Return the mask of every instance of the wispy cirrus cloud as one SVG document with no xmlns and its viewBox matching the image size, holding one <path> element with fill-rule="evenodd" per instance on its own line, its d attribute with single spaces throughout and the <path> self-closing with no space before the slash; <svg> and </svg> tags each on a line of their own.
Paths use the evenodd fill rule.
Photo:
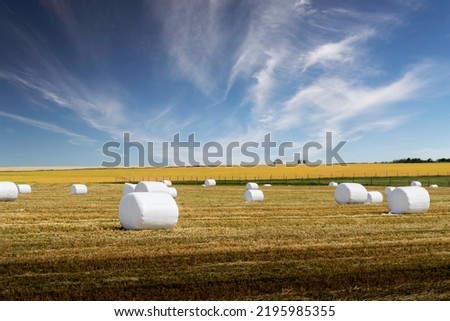
<svg viewBox="0 0 450 321">
<path fill-rule="evenodd" d="M 359 42 L 365 41 L 374 34 L 374 30 L 363 30 L 338 42 L 332 42 L 323 44 L 307 53 L 304 62 L 303 72 L 315 65 L 319 65 L 323 68 L 329 68 L 329 64 L 335 63 L 336 64 L 345 64 L 347 65 L 353 62 L 358 54 L 355 48 Z"/>
<path fill-rule="evenodd" d="M 5 32 L 0 35 L 5 43 L 12 43 L 0 50 L 0 80 L 13 85 L 26 93 L 33 106 L 67 112 L 67 120 L 81 123 L 115 138 L 121 137 L 122 132 L 133 132 L 133 139 L 158 141 L 172 136 L 179 131 L 195 132 L 204 139 L 229 140 L 259 140 L 268 132 L 300 141 L 331 129 L 345 138 L 364 135 L 368 131 L 384 131 L 394 129 L 411 118 L 397 116 L 405 102 L 417 99 L 431 89 L 442 65 L 420 56 L 408 59 L 408 66 L 382 58 L 389 36 L 399 26 L 405 26 L 403 13 L 420 8 L 420 1 L 400 0 L 377 5 L 358 2 L 323 2 L 308 0 L 264 1 L 198 0 L 178 1 L 174 0 L 136 1 L 132 5 L 106 4 L 100 1 L 81 2 L 48 0 L 36 6 L 54 19 L 20 20 L 13 16 L 0 16 Z M 443 88 L 448 78 L 441 72 L 439 82 Z"/>
<path fill-rule="evenodd" d="M 52 70 L 52 73 L 57 75 L 45 77 L 41 75 L 37 75 L 35 71 L 29 69 L 28 73 L 17 70 L 13 71 L 0 71 L 0 79 L 29 90 L 41 96 L 42 98 L 56 106 L 70 110 L 76 114 L 91 127 L 111 134 L 117 134 L 121 125 L 125 124 L 125 118 L 123 114 L 123 107 L 120 102 L 113 98 L 89 90 L 77 80 L 62 70 Z"/>
<path fill-rule="evenodd" d="M 229 3 L 225 1 L 164 1 L 160 2 L 149 3 L 149 10 L 152 16 L 158 18 L 162 29 L 161 34 L 164 46 L 168 54 L 173 78 L 186 79 L 205 95 L 213 95 L 217 88 L 221 78 L 216 75 L 223 70 L 229 48 L 234 27 L 226 24 L 223 14 L 226 10 Z"/>
<path fill-rule="evenodd" d="M 42 121 L 5 112 L 0 111 L 0 117 L 8 118 L 26 125 L 38 128 L 55 133 L 63 135 L 69 137 L 69 143 L 77 145 L 80 144 L 91 144 L 96 142 L 95 140 L 81 134 L 75 133 L 57 125 Z"/>
<path fill-rule="evenodd" d="M 371 113 L 375 116 L 378 114 L 385 115 L 380 112 L 392 103 L 406 101 L 415 97 L 420 89 L 424 88 L 428 80 L 424 79 L 422 73 L 427 66 L 418 66 L 408 72 L 399 79 L 383 86 L 375 87 L 364 86 L 350 81 L 339 78 L 319 78 L 316 82 L 309 86 L 301 87 L 294 96 L 283 104 L 280 110 L 280 117 L 277 118 L 276 124 L 279 129 L 284 128 L 288 129 L 303 124 L 313 127 L 328 127 L 335 130 L 344 126 L 346 121 Z"/>
<path fill-rule="evenodd" d="M 72 112 L 90 127 L 107 133 L 111 135 L 115 135 L 124 130 L 120 129 L 129 121 L 125 115 L 125 108 L 119 97 L 111 93 L 115 83 L 108 79 L 103 78 L 98 85 L 87 84 L 77 77 L 68 69 L 63 60 L 53 49 L 42 35 L 30 25 L 19 20 L 15 20 L 13 15 L 4 18 L 4 26 L 11 41 L 12 45 L 2 53 L 2 62 L 0 66 L 0 79 L 29 92 L 33 97 L 38 97 L 44 101 L 52 108 L 58 107 Z M 68 6 L 60 4 L 67 10 Z"/>
<path fill-rule="evenodd" d="M 357 120 L 361 123 L 357 131 L 390 130 L 408 120 L 404 117 L 394 117 L 395 112 L 389 109 L 396 104 L 415 99 L 428 88 L 432 81 L 429 70 L 437 70 L 437 65 L 419 61 L 390 81 L 374 82 L 374 76 L 385 71 L 367 67 L 370 56 L 369 42 L 384 37 L 386 26 L 395 26 L 401 18 L 395 14 L 386 12 L 367 12 L 339 7 L 321 9 L 309 1 L 287 2 L 281 5 L 277 2 L 267 2 L 259 7 L 257 13 L 247 29 L 247 36 L 241 43 L 236 52 L 236 60 L 229 74 L 228 86 L 230 89 L 238 79 L 247 77 L 255 80 L 248 90 L 248 99 L 251 110 L 249 120 L 252 130 L 287 132 L 300 127 L 308 137 L 311 132 L 320 133 L 329 130 L 350 135 L 354 133 L 353 122 Z M 385 117 L 393 117 L 393 121 L 386 121 Z"/>
</svg>

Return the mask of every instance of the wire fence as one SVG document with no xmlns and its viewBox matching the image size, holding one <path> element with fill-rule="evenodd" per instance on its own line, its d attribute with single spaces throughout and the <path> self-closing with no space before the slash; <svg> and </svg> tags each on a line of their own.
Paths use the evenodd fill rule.
<svg viewBox="0 0 450 321">
<path fill-rule="evenodd" d="M 281 177 L 243 176 L 227 176 L 223 177 L 219 176 L 215 177 L 201 176 L 147 176 L 115 177 L 115 183 L 126 183 L 124 182 L 136 183 L 140 181 L 156 181 L 169 180 L 178 185 L 193 185 L 202 184 L 207 178 L 214 178 L 218 185 L 240 185 L 245 184 L 250 181 L 262 184 L 283 185 L 327 185 L 331 182 L 341 183 L 348 182 L 353 182 L 371 186 L 409 186 L 413 180 L 421 182 L 422 186 L 428 186 L 435 184 L 441 187 L 450 187 L 450 176 L 446 175 L 436 176 L 389 176 L 385 177 L 376 175 L 369 177 L 364 176 L 340 177 L 333 176 L 311 178 L 307 177 Z"/>
</svg>

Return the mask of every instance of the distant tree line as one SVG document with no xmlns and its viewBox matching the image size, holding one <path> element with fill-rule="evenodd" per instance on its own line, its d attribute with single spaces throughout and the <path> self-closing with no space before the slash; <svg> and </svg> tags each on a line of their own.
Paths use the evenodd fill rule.
<svg viewBox="0 0 450 321">
<path fill-rule="evenodd" d="M 441 158 L 434 160 L 430 158 L 426 159 L 426 160 L 419 158 L 413 158 L 407 157 L 409 158 L 405 158 L 394 160 L 393 163 L 437 163 L 450 162 L 450 158 Z"/>
</svg>

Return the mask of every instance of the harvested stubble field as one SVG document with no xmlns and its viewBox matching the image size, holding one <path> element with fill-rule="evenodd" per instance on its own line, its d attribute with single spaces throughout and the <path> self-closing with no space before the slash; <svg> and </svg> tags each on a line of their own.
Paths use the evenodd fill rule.
<svg viewBox="0 0 450 321">
<path fill-rule="evenodd" d="M 88 195 L 69 196 L 69 184 L 35 184 L 31 195 L 20 195 L 18 201 L 0 204 L 2 238 L 1 273 L 1 300 L 450 300 L 450 187 L 430 190 L 432 206 L 426 214 L 394 216 L 387 214 L 386 202 L 380 205 L 336 205 L 331 187 L 275 186 L 264 188 L 265 201 L 261 203 L 245 203 L 242 198 L 244 186 L 218 186 L 210 189 L 197 186 L 178 186 L 179 223 L 175 229 L 163 231 L 128 231 L 121 229 L 117 214 L 122 184 L 91 184 Z M 379 186 L 371 189 L 382 191 Z"/>
</svg>

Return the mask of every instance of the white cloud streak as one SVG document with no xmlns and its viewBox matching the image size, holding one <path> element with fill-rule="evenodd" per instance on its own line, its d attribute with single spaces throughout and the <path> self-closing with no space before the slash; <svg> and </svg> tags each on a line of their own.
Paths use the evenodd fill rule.
<svg viewBox="0 0 450 321">
<path fill-rule="evenodd" d="M 69 142 L 76 145 L 83 143 L 84 144 L 90 144 L 95 143 L 95 140 L 83 135 L 75 133 L 59 126 L 50 123 L 21 116 L 1 111 L 0 112 L 0 117 L 8 118 L 26 125 L 34 127 L 55 133 L 61 134 L 66 136 L 70 138 Z"/>
<path fill-rule="evenodd" d="M 310 1 L 299 1 L 295 3 L 287 1 L 282 4 L 278 2 L 267 2 L 258 8 L 258 13 L 248 28 L 247 36 L 238 48 L 235 62 L 229 74 L 228 91 L 238 79 L 248 77 L 253 78 L 254 82 L 248 90 L 249 100 L 252 104 L 250 123 L 261 131 L 287 132 L 297 128 L 302 128 L 302 132 L 309 136 L 313 132 L 319 134 L 331 130 L 341 135 L 376 130 L 382 131 L 393 129 L 408 119 L 395 117 L 391 122 L 384 118 L 396 114 L 388 109 L 398 103 L 414 99 L 425 90 L 430 80 L 427 69 L 435 67 L 420 63 L 413 66 L 396 80 L 375 85 L 370 85 L 374 72 L 364 65 L 367 61 L 367 42 L 380 37 L 386 25 L 398 23 L 398 19 L 394 14 L 370 13 L 360 12 L 343 8 L 330 8 L 319 10 Z M 353 121 L 360 121 L 357 131 L 352 126 Z"/>
<path fill-rule="evenodd" d="M 315 65 L 320 65 L 324 67 L 332 63 L 343 64 L 347 64 L 354 62 L 356 52 L 355 48 L 359 42 L 364 41 L 374 34 L 373 30 L 365 30 L 355 35 L 348 37 L 341 41 L 334 43 L 325 43 L 307 53 L 304 64 L 303 72 Z"/>
<path fill-rule="evenodd" d="M 344 135 L 363 135 L 365 131 L 392 130 L 409 119 L 395 116 L 400 104 L 415 98 L 429 86 L 431 65 L 417 63 L 402 73 L 393 74 L 386 70 L 366 67 L 371 58 L 370 44 L 381 39 L 389 28 L 399 23 L 400 17 L 384 8 L 378 12 L 364 12 L 355 5 L 352 9 L 333 2 L 320 6 L 310 0 L 284 1 L 173 1 L 145 1 L 152 24 L 143 26 L 157 45 L 165 65 L 161 69 L 166 79 L 185 82 L 189 91 L 194 87 L 205 104 L 217 101 L 210 110 L 192 106 L 197 102 L 174 100 L 138 110 L 124 103 L 124 89 L 111 79 L 105 78 L 106 86 L 89 86 L 70 72 L 38 36 L 28 29 L 20 28 L 13 23 L 5 24 L 13 36 L 20 39 L 22 51 L 31 65 L 24 67 L 17 63 L 8 68 L 0 69 L 0 78 L 32 92 L 53 105 L 71 111 L 91 127 L 117 137 L 130 128 L 136 129 L 135 139 L 146 138 L 148 132 L 157 136 L 182 130 L 211 132 L 223 139 L 251 139 L 268 132 L 291 133 L 294 139 L 303 140 L 304 136 L 319 135 L 328 130 Z M 68 3 L 52 0 L 47 3 L 65 27 L 67 33 L 78 48 L 85 47 L 88 36 Z M 391 80 L 385 82 L 372 76 L 387 73 Z M 89 43 L 86 50 L 95 53 L 95 44 Z M 246 97 L 236 99 L 233 95 L 237 91 Z M 149 60 L 154 58 L 154 52 L 148 52 Z M 151 28 L 158 24 L 157 32 Z"/>
<path fill-rule="evenodd" d="M 28 89 L 38 94 L 44 99 L 56 106 L 70 110 L 76 114 L 93 128 L 99 130 L 112 134 L 117 134 L 119 126 L 125 122 L 125 118 L 123 115 L 123 105 L 112 97 L 108 97 L 89 90 L 77 80 L 63 70 L 52 70 L 56 76 L 45 79 L 39 76 L 33 71 L 26 73 L 18 71 L 13 72 L 9 71 L 0 71 L 0 78 L 18 86 Z"/>
</svg>

